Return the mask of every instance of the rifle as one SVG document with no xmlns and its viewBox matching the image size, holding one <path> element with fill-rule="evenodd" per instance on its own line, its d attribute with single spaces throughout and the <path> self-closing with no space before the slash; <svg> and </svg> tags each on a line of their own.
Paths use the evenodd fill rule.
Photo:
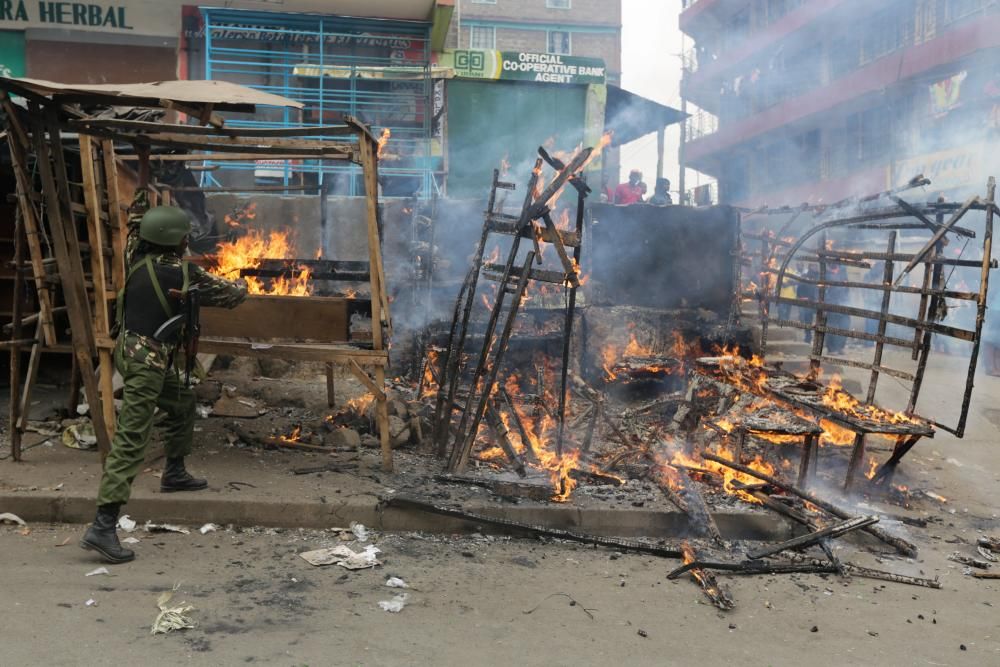
<svg viewBox="0 0 1000 667">
<path fill-rule="evenodd" d="M 173 289 L 169 290 L 170 296 L 179 300 L 182 312 L 163 323 L 154 334 L 154 338 L 161 342 L 173 342 L 177 340 L 177 335 L 181 334 L 180 343 L 185 351 L 185 386 L 190 386 L 190 376 L 196 362 L 200 332 L 200 297 L 198 288 L 192 287 L 185 292 Z"/>
</svg>

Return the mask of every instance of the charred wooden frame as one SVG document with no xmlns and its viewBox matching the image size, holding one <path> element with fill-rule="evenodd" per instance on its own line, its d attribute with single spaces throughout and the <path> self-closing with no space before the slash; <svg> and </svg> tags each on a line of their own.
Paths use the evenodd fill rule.
<svg viewBox="0 0 1000 667">
<path fill-rule="evenodd" d="M 317 341 L 284 340 L 264 346 L 245 338 L 202 339 L 202 351 L 326 362 L 332 401 L 332 365 L 343 365 L 356 375 L 376 398 L 384 470 L 393 469 L 384 386 L 388 353 L 383 334 L 391 332 L 378 220 L 377 141 L 367 126 L 347 116 L 343 125 L 310 128 L 238 129 L 227 127 L 213 108 L 253 111 L 252 105 L 208 102 L 183 104 L 168 100 L 134 100 L 140 106 L 180 110 L 212 126 L 91 118 L 68 104 L 79 102 L 91 106 L 110 106 L 129 102 L 113 94 L 41 93 L 28 82 L 2 78 L 0 102 L 6 114 L 7 137 L 17 182 L 18 204 L 40 308 L 24 386 L 19 396 L 16 385 L 11 397 L 12 453 L 20 459 L 20 442 L 40 353 L 62 347 L 51 318 L 58 309 L 47 271 L 54 260 L 70 325 L 75 365 L 83 381 L 102 457 L 109 451 L 115 421 L 111 380 L 113 372 L 109 303 L 125 281 L 124 249 L 127 232 L 118 179 L 121 174 L 132 174 L 139 188 L 149 189 L 152 205 L 170 203 L 170 190 L 158 191 L 149 181 L 150 159 L 195 161 L 227 159 L 252 160 L 263 157 L 348 160 L 361 166 L 365 185 L 368 256 L 366 263 L 317 262 L 323 279 L 364 281 L 370 284 L 371 300 L 344 304 L 349 310 L 368 305 L 372 319 L 372 339 L 361 346 L 343 340 L 342 330 L 333 340 Z M 81 183 L 69 181 L 62 131 L 76 132 L 79 137 Z M 133 146 L 137 171 L 131 171 L 115 152 L 115 143 Z M 12 359 L 19 358 L 21 314 L 16 313 L 10 348 Z M 262 276 L 286 270 L 280 262 L 265 262 L 256 271 Z M 30 113 L 24 115 L 9 99 L 11 93 L 27 99 Z M 37 194 L 28 159 L 32 159 L 41 181 L 41 199 Z M 154 146 L 178 151 L 168 155 L 150 155 Z M 85 221 L 86 243 L 77 233 Z M 42 239 L 50 239 L 52 258 Z M 99 375 L 92 360 L 98 359 Z"/>
<path fill-rule="evenodd" d="M 864 456 L 864 440 L 867 433 L 895 435 L 898 441 L 891 457 L 875 474 L 876 483 L 890 479 L 897 464 L 921 437 L 933 436 L 932 425 L 962 438 L 966 426 L 985 315 L 990 270 L 998 266 L 991 256 L 996 182 L 990 176 L 985 198 L 972 197 L 963 203 L 941 201 L 915 205 L 899 197 L 899 192 L 929 182 L 920 176 L 905 187 L 861 200 L 844 201 L 828 208 L 804 206 L 797 209 L 751 211 L 747 216 L 779 212 L 791 217 L 776 231 L 742 235 L 743 241 L 760 242 L 759 254 L 744 252 L 741 264 L 760 275 L 762 285 L 750 296 L 759 300 L 762 326 L 761 351 L 766 356 L 768 325 L 801 329 L 813 332 L 813 346 L 808 358 L 815 375 L 824 362 L 869 370 L 870 374 L 864 403 L 874 404 L 879 378 L 885 375 L 912 382 L 906 414 L 914 417 L 930 354 L 932 337 L 937 334 L 972 343 L 959 420 L 954 426 L 917 418 L 914 424 L 874 424 L 844 416 L 779 390 L 771 392 L 773 397 L 854 431 L 856 436 L 845 485 L 849 488 Z M 981 259 L 946 258 L 943 251 L 945 237 L 950 234 L 969 239 L 976 238 L 976 232 L 956 224 L 971 211 L 985 212 Z M 827 231 L 844 229 L 885 231 L 888 235 L 886 250 L 834 250 L 827 247 Z M 845 358 L 825 352 L 827 334 L 875 343 L 872 362 Z M 946 298 L 971 302 L 977 307 L 975 327 L 971 329 L 942 324 L 937 317 Z M 879 310 L 836 304 L 827 299 L 827 287 L 877 291 L 882 295 Z M 881 281 L 830 280 L 829 267 L 837 265 L 871 268 L 871 261 L 885 262 Z M 978 291 L 948 289 L 945 267 L 979 268 L 980 272 Z M 930 238 L 915 254 L 897 251 L 897 233 L 902 230 L 928 230 Z M 892 293 L 920 295 L 917 316 L 906 317 L 888 312 Z M 916 366 L 914 370 L 890 367 L 883 361 L 885 345 L 909 349 Z M 875 332 L 831 326 L 827 317 L 830 313 L 858 317 L 877 323 Z M 813 312 L 812 323 L 771 316 L 771 304 L 791 306 Z M 780 291 L 790 283 L 816 286 L 818 298 L 782 297 Z M 818 214 L 812 227 L 796 239 L 787 236 L 802 214 Z M 796 274 L 788 269 L 792 261 L 818 264 L 818 279 Z M 923 265 L 923 275 L 920 287 L 901 285 L 905 275 Z M 888 324 L 912 328 L 913 338 L 886 335 Z M 878 203 L 884 198 L 893 204 L 863 211 L 847 204 Z M 805 253 L 801 250 L 814 240 L 816 249 Z M 897 262 L 906 264 L 897 275 Z"/>
</svg>

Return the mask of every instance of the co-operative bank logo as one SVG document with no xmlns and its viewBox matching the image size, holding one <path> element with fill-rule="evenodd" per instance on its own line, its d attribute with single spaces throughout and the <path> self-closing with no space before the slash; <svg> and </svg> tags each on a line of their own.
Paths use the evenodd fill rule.
<svg viewBox="0 0 1000 667">
<path fill-rule="evenodd" d="M 455 69 L 482 74 L 485 69 L 485 54 L 480 51 L 458 50 L 455 55 Z"/>
</svg>

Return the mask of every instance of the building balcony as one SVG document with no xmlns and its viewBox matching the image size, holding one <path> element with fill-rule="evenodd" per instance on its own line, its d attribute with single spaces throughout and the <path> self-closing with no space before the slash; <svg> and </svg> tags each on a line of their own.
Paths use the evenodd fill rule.
<svg viewBox="0 0 1000 667">
<path fill-rule="evenodd" d="M 827 84 L 778 103 L 756 114 L 723 123 L 717 131 L 691 140 L 687 147 L 687 159 L 691 167 L 705 170 L 698 163 L 709 163 L 737 145 L 745 143 L 757 137 L 817 114 L 821 114 L 850 101 L 894 86 L 903 81 L 966 57 L 985 49 L 1000 48 L 1000 14 L 994 13 L 983 16 L 975 21 L 960 23 L 924 43 L 898 50 L 834 80 Z"/>
<path fill-rule="evenodd" d="M 704 91 L 718 91 L 725 77 L 736 67 L 744 67 L 755 58 L 774 50 L 792 35 L 823 20 L 829 14 L 843 5 L 849 4 L 853 0 L 813 0 L 805 3 L 757 31 L 720 45 L 715 53 L 709 53 L 706 49 L 699 54 L 697 49 L 691 50 L 685 59 L 685 68 L 691 75 L 687 83 L 689 89 L 694 96 Z M 874 12 L 873 5 L 868 4 L 862 7 L 850 8 L 854 12 Z M 864 14 L 853 14 L 858 21 L 864 19 Z M 703 3 L 708 0 L 695 0 Z"/>
</svg>

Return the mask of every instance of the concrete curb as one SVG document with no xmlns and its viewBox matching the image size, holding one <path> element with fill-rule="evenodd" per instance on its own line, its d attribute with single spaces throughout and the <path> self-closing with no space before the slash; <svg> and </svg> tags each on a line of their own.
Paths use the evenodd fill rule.
<svg viewBox="0 0 1000 667">
<path fill-rule="evenodd" d="M 337 502 L 304 501 L 286 502 L 262 499 L 231 500 L 187 494 L 171 494 L 160 497 L 133 498 L 124 511 L 141 523 L 148 519 L 197 527 L 209 522 L 226 525 L 321 529 L 335 526 L 346 527 L 353 520 L 380 530 L 397 532 L 416 531 L 448 534 L 474 532 L 501 534 L 504 530 L 491 526 L 480 526 L 474 522 L 417 511 L 389 508 L 382 512 L 377 509 L 378 499 L 372 495 L 356 496 Z M 692 530 L 687 516 L 681 513 L 636 509 L 625 510 L 554 505 L 469 505 L 464 508 L 471 512 L 519 522 L 603 536 L 668 538 L 686 535 Z M 64 523 L 88 523 L 94 518 L 94 497 L 61 493 L 0 493 L 0 511 L 14 513 L 28 522 Z M 714 515 L 722 535 L 727 539 L 784 540 L 793 536 L 793 527 L 781 518 L 765 514 L 742 512 L 727 512 Z"/>
</svg>

